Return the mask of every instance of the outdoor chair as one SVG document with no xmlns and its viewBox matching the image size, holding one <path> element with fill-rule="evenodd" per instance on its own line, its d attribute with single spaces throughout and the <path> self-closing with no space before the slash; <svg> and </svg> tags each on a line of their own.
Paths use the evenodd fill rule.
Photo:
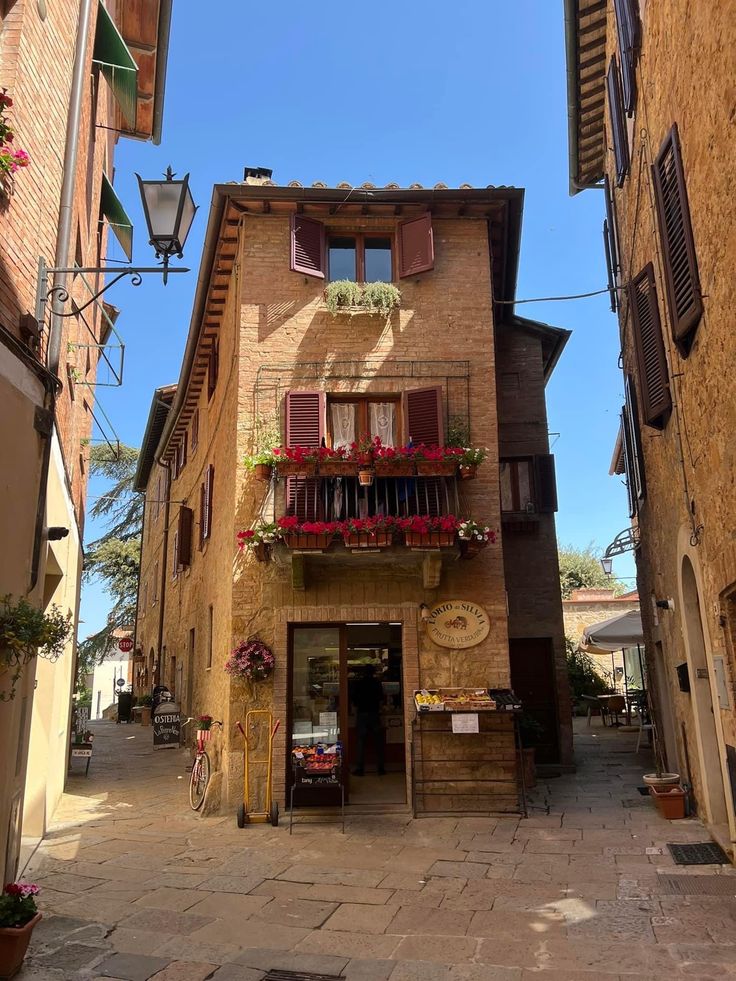
<svg viewBox="0 0 736 981">
<path fill-rule="evenodd" d="M 626 698 L 622 695 L 616 695 L 600 701 L 604 725 L 619 726 L 619 713 L 626 712 Z"/>
<path fill-rule="evenodd" d="M 582 695 L 581 700 L 587 703 L 587 726 L 591 726 L 591 720 L 594 708 L 600 710 L 602 715 L 601 706 L 596 696 Z"/>
</svg>

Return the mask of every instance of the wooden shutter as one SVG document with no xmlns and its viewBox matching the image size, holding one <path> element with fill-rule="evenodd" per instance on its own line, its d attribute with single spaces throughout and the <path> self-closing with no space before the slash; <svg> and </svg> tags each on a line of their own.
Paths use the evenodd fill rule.
<svg viewBox="0 0 736 981">
<path fill-rule="evenodd" d="M 670 392 L 666 359 L 661 328 L 653 266 L 650 262 L 629 286 L 629 299 L 632 317 L 640 387 L 643 401 L 642 412 L 646 423 L 657 428 L 663 428 L 672 405 Z"/>
<path fill-rule="evenodd" d="M 618 228 L 614 199 L 611 188 L 609 178 L 605 174 L 604 181 L 604 190 L 606 214 L 603 227 L 604 248 L 607 266 L 609 294 L 612 312 L 616 312 L 620 305 L 616 288 L 620 271 L 619 245 Z"/>
<path fill-rule="evenodd" d="M 199 409 L 197 408 L 193 412 L 191 427 L 191 452 L 194 453 L 198 445 L 199 433 Z"/>
<path fill-rule="evenodd" d="M 326 397 L 324 392 L 314 391 L 289 391 L 286 396 L 286 446 L 320 447 L 325 433 L 326 411 Z M 303 521 L 316 521 L 320 512 L 320 481 L 315 478 L 288 477 L 286 483 L 286 505 L 288 514 L 295 514 Z"/>
<path fill-rule="evenodd" d="M 307 447 L 320 447 L 325 433 L 326 397 L 324 392 L 314 391 L 291 391 L 286 393 L 286 445 L 290 447 L 302 446 Z"/>
<path fill-rule="evenodd" d="M 621 90 L 621 84 L 616 57 L 614 54 L 610 61 L 606 80 L 609 108 L 609 114 L 611 131 L 610 135 L 612 140 L 615 160 L 616 178 L 616 185 L 620 187 L 629 171 L 630 163 L 628 140 Z"/>
<path fill-rule="evenodd" d="M 178 575 L 180 565 L 179 554 L 179 534 L 177 530 L 173 536 L 173 547 L 172 570 L 172 579 L 176 579 Z"/>
<path fill-rule="evenodd" d="M 202 550 L 206 539 L 205 532 L 206 509 L 205 505 L 206 501 L 206 484 L 202 483 L 200 487 L 199 527 L 199 549 Z"/>
<path fill-rule="evenodd" d="M 444 417 L 443 396 L 442 387 L 431 387 L 427 388 L 404 391 L 403 396 L 404 430 L 407 443 L 411 441 L 414 446 L 421 443 L 442 445 L 444 441 Z"/>
<path fill-rule="evenodd" d="M 702 316 L 703 307 L 696 254 L 691 222 L 678 130 L 676 123 L 670 131 L 661 148 L 652 168 L 658 222 L 664 255 L 665 287 L 673 337 L 683 355 L 687 355 L 692 343 L 692 335 Z"/>
<path fill-rule="evenodd" d="M 620 420 L 624 462 L 623 471 L 626 478 L 625 483 L 629 505 L 629 516 L 634 517 L 637 512 L 637 505 L 634 491 L 633 468 L 630 427 L 630 423 L 627 412 L 627 407 L 624 405 L 621 410 Z M 615 472 L 619 473 L 620 469 Z"/>
<path fill-rule="evenodd" d="M 295 213 L 291 218 L 291 237 L 290 266 L 291 270 L 306 275 L 325 279 L 325 229 L 323 223 L 314 219 Z"/>
<path fill-rule="evenodd" d="M 633 113 L 636 100 L 636 84 L 635 75 L 636 55 L 639 42 L 639 23 L 636 0 L 614 0 L 617 28 L 618 43 L 621 66 L 621 74 L 623 101 L 623 108 L 629 114 Z"/>
<path fill-rule="evenodd" d="M 182 505 L 179 510 L 177 528 L 179 561 L 179 565 L 183 567 L 191 565 L 192 537 L 193 513 L 191 509 Z"/>
<path fill-rule="evenodd" d="M 551 453 L 534 456 L 534 467 L 535 493 L 537 509 L 540 513 L 552 513 L 558 510 L 554 457 Z"/>
<path fill-rule="evenodd" d="M 431 215 L 427 213 L 415 218 L 406 220 L 398 223 L 398 242 L 399 276 L 403 278 L 431 270 L 434 266 L 434 252 L 433 233 Z"/>
<path fill-rule="evenodd" d="M 214 473 L 214 467 L 211 463 L 207 468 L 205 480 L 205 502 L 204 500 L 205 510 L 204 536 L 207 540 L 211 537 L 212 527 L 213 505 Z"/>
<path fill-rule="evenodd" d="M 629 423 L 629 430 L 631 442 L 633 485 L 637 501 L 643 500 L 646 495 L 646 489 L 645 468 L 639 420 L 637 396 L 633 379 L 627 375 L 625 379 L 625 407 Z"/>
<path fill-rule="evenodd" d="M 216 388 L 219 372 L 219 343 L 217 338 L 214 338 L 210 350 L 208 365 L 208 400 L 211 400 Z"/>
</svg>

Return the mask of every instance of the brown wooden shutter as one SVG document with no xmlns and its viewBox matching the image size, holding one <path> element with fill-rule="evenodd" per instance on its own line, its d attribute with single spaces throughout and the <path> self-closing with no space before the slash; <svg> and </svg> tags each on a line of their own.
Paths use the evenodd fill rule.
<svg viewBox="0 0 736 981">
<path fill-rule="evenodd" d="M 399 276 L 403 278 L 428 271 L 434 269 L 434 252 L 433 233 L 431 215 L 427 213 L 415 218 L 406 220 L 398 223 L 398 242 Z"/>
<path fill-rule="evenodd" d="M 182 567 L 191 565 L 192 539 L 193 513 L 191 509 L 182 505 L 179 510 L 177 527 L 179 559 L 179 563 Z"/>
<path fill-rule="evenodd" d="M 191 452 L 194 453 L 198 445 L 199 433 L 199 410 L 197 407 L 194 411 L 192 418 L 191 431 Z"/>
<path fill-rule="evenodd" d="M 287 477 L 286 484 L 286 501 L 287 515 L 297 515 L 301 522 L 319 520 L 322 513 L 321 488 L 322 482 L 317 478 Z"/>
<path fill-rule="evenodd" d="M 207 468 L 205 480 L 205 524 L 204 522 L 205 539 L 211 538 L 212 528 L 213 506 L 214 474 L 214 467 L 211 463 Z"/>
<path fill-rule="evenodd" d="M 325 229 L 323 223 L 314 219 L 295 213 L 291 218 L 291 236 L 290 267 L 292 271 L 319 278 L 325 279 Z"/>
<path fill-rule="evenodd" d="M 178 575 L 180 565 L 179 552 L 179 534 L 177 530 L 173 536 L 173 542 L 172 573 L 172 578 L 176 579 Z"/>
<path fill-rule="evenodd" d="M 542 454 L 534 457 L 535 494 L 537 509 L 540 513 L 551 513 L 558 511 L 558 506 L 554 458 L 553 454 Z"/>
<path fill-rule="evenodd" d="M 217 338 L 214 338 L 210 350 L 208 366 L 208 400 L 211 400 L 216 388 L 219 372 L 219 342 Z"/>
<path fill-rule="evenodd" d="M 677 125 L 674 124 L 661 148 L 652 168 L 658 222 L 664 255 L 665 286 L 673 336 L 682 354 L 686 356 L 692 343 L 692 335 L 702 316 L 703 308 L 697 261 Z"/>
<path fill-rule="evenodd" d="M 444 441 L 444 417 L 443 394 L 441 386 L 404 391 L 403 396 L 404 428 L 407 444 L 410 440 L 413 445 L 417 445 L 421 443 L 442 445 Z"/>
<path fill-rule="evenodd" d="M 629 299 L 634 330 L 638 371 L 643 403 L 642 408 L 643 418 L 648 425 L 658 428 L 663 428 L 672 405 L 670 392 L 666 359 L 661 328 L 653 266 L 650 262 L 629 286 Z"/>
<path fill-rule="evenodd" d="M 300 446 L 307 447 L 320 447 L 325 433 L 326 397 L 324 392 L 314 391 L 298 391 L 294 390 L 286 393 L 286 445 L 290 447 Z"/>
<path fill-rule="evenodd" d="M 629 422 L 629 430 L 631 438 L 632 461 L 634 490 L 638 502 L 646 498 L 646 488 L 645 465 L 642 446 L 636 390 L 633 379 L 627 375 L 625 379 L 625 406 Z"/>
<path fill-rule="evenodd" d="M 611 133 L 610 134 L 614 151 L 617 186 L 621 186 L 629 171 L 630 163 L 628 140 L 621 90 L 621 82 L 616 58 L 614 54 L 610 61 L 606 80 L 609 108 L 609 113 Z"/>
<path fill-rule="evenodd" d="M 636 84 L 635 75 L 636 57 L 639 40 L 639 23 L 636 0 L 614 0 L 616 18 L 619 54 L 621 65 L 621 74 L 623 101 L 623 108 L 629 114 L 633 113 L 636 100 Z"/>
<path fill-rule="evenodd" d="M 624 462 L 623 471 L 626 479 L 625 482 L 629 506 L 629 517 L 635 517 L 637 510 L 637 504 L 634 490 L 633 469 L 633 459 L 631 443 L 630 424 L 627 412 L 627 408 L 624 404 L 622 408 L 620 417 L 621 421 L 621 435 L 623 446 L 623 452 Z"/>
<path fill-rule="evenodd" d="M 206 508 L 206 484 L 202 483 L 200 487 L 199 527 L 199 549 L 202 550 L 206 539 L 205 532 Z"/>
<path fill-rule="evenodd" d="M 614 200 L 608 176 L 604 176 L 604 190 L 606 214 L 603 227 L 604 248 L 606 257 L 608 277 L 609 294 L 612 312 L 616 312 L 620 305 L 616 288 L 620 271 L 618 226 Z"/>
</svg>

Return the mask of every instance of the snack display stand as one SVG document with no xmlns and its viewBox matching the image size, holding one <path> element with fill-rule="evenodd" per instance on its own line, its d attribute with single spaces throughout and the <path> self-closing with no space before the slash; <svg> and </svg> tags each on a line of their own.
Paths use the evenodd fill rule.
<svg viewBox="0 0 736 981">
<path fill-rule="evenodd" d="M 343 762 L 340 744 L 327 745 L 321 743 L 314 746 L 296 746 L 292 752 L 292 780 L 290 794 L 290 810 L 289 833 L 292 833 L 295 799 L 301 791 L 309 790 L 311 798 L 313 791 L 328 790 L 333 794 L 338 787 L 340 789 L 342 833 L 345 834 L 345 796 L 342 769 Z"/>
<path fill-rule="evenodd" d="M 503 813 L 527 815 L 526 793 L 519 722 L 522 705 L 510 689 L 446 688 L 417 691 L 414 695 L 416 713 L 412 721 L 411 757 L 412 787 L 412 809 L 414 815 L 449 812 Z"/>
</svg>

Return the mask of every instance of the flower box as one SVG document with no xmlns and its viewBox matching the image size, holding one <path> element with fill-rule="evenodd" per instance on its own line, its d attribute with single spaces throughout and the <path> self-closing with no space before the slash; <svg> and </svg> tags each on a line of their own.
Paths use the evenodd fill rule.
<svg viewBox="0 0 736 981">
<path fill-rule="evenodd" d="M 276 465 L 277 471 L 280 476 L 296 476 L 308 477 L 316 475 L 316 461 L 298 461 L 285 459 L 278 461 Z"/>
<path fill-rule="evenodd" d="M 271 481 L 272 467 L 267 464 L 256 464 L 254 467 L 255 478 L 260 481 L 267 482 Z"/>
<path fill-rule="evenodd" d="M 459 474 L 461 479 L 466 480 L 470 480 L 475 479 L 477 472 L 477 464 L 461 464 L 459 468 Z"/>
<path fill-rule="evenodd" d="M 385 459 L 377 458 L 374 463 L 376 476 L 381 477 L 406 477 L 415 475 L 415 466 L 413 460 L 403 459 Z"/>
<path fill-rule="evenodd" d="M 684 819 L 685 815 L 686 792 L 680 786 L 673 786 L 657 788 L 650 786 L 649 790 L 655 801 L 658 811 L 665 819 L 670 820 Z"/>
<path fill-rule="evenodd" d="M 270 561 L 271 555 L 271 545 L 265 542 L 260 542 L 253 546 L 251 550 L 258 562 L 266 562 Z"/>
<path fill-rule="evenodd" d="M 301 550 L 318 550 L 322 551 L 328 548 L 332 540 L 333 535 L 296 532 L 287 532 L 284 537 L 284 541 L 289 548 Z"/>
<path fill-rule="evenodd" d="M 405 544 L 409 547 L 430 548 L 435 548 L 452 547 L 455 543 L 455 531 L 431 531 L 421 532 L 405 530 L 404 535 Z"/>
<path fill-rule="evenodd" d="M 355 476 L 357 471 L 357 465 L 354 461 L 348 460 L 339 460 L 322 460 L 319 464 L 319 475 L 328 477 L 345 476 Z"/>
<path fill-rule="evenodd" d="M 458 465 L 456 460 L 443 461 L 435 460 L 428 460 L 416 459 L 416 471 L 419 476 L 454 476 Z"/>
<path fill-rule="evenodd" d="M 471 559 L 478 555 L 487 545 L 488 541 L 478 540 L 476 537 L 468 540 L 463 539 L 459 539 L 461 559 Z"/>
<path fill-rule="evenodd" d="M 344 542 L 347 548 L 360 548 L 372 549 L 389 547 L 392 543 L 392 532 L 383 530 L 372 533 L 368 532 L 352 532 L 344 535 Z"/>
<path fill-rule="evenodd" d="M 11 978 L 18 973 L 23 962 L 31 937 L 33 930 L 43 916 L 39 911 L 34 917 L 21 926 L 15 927 L 0 927 L 0 978 Z"/>
</svg>

